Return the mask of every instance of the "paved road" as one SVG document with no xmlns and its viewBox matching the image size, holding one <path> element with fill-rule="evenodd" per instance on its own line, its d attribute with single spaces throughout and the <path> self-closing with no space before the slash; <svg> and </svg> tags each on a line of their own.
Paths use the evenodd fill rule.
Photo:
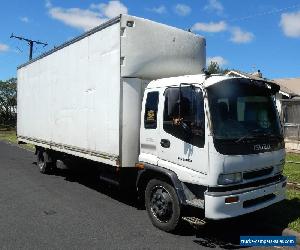
<svg viewBox="0 0 300 250">
<path fill-rule="evenodd" d="M 91 170 L 81 171 L 59 170 L 55 175 L 43 175 L 38 172 L 33 153 L 14 145 L 8 144 L 0 141 L 0 248 L 5 249 L 132 249 L 171 249 L 236 248 L 239 240 L 239 235 L 245 235 L 270 234 L 260 230 L 256 223 L 249 228 L 249 220 L 236 222 L 232 221 L 219 223 L 212 223 L 200 230 L 196 231 L 187 228 L 176 235 L 163 232 L 153 227 L 145 211 L 136 207 L 134 197 L 130 195 L 119 194 L 116 190 L 107 189 L 103 184 L 99 184 Z"/>
</svg>

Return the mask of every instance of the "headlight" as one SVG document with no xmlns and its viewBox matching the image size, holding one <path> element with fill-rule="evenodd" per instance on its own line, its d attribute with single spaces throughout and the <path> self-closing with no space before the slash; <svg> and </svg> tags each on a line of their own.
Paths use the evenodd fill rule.
<svg viewBox="0 0 300 250">
<path fill-rule="evenodd" d="M 218 180 L 218 184 L 221 185 L 235 184 L 241 182 L 242 182 L 242 173 L 238 172 L 239 173 L 224 174 L 220 174 Z"/>
</svg>

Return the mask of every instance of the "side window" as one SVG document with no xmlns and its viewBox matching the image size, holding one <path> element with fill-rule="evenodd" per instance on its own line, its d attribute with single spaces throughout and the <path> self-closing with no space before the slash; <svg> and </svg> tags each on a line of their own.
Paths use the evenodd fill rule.
<svg viewBox="0 0 300 250">
<path fill-rule="evenodd" d="M 144 127 L 147 129 L 156 129 L 157 127 L 157 112 L 158 108 L 159 92 L 149 92 L 147 95 L 147 97 L 145 107 L 144 123 Z"/>
<path fill-rule="evenodd" d="M 196 88 L 189 86 L 185 86 L 180 88 L 168 88 L 165 92 L 164 115 L 163 129 L 168 133 L 182 140 L 198 147 L 204 147 L 205 139 L 205 122 L 204 103 L 203 94 L 200 88 Z"/>
</svg>

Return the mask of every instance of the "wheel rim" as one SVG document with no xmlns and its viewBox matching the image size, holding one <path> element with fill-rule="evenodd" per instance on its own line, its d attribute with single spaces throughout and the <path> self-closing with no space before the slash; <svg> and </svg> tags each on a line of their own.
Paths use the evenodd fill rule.
<svg viewBox="0 0 300 250">
<path fill-rule="evenodd" d="M 172 199 L 170 193 L 162 186 L 155 186 L 152 190 L 150 198 L 150 207 L 151 211 L 155 218 L 161 222 L 165 223 L 169 221 L 171 219 L 173 212 L 172 205 Z"/>
</svg>

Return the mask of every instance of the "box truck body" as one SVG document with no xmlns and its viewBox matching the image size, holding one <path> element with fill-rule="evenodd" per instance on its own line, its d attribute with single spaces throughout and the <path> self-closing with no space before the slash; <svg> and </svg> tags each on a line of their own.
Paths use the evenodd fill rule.
<svg viewBox="0 0 300 250">
<path fill-rule="evenodd" d="M 179 225 L 182 218 L 195 226 L 204 223 L 199 211 L 195 214 L 186 213 L 190 207 L 204 210 L 205 218 L 212 219 L 230 218 L 255 211 L 285 199 L 286 178 L 282 174 L 285 159 L 284 142 L 273 96 L 279 89 L 276 84 L 265 79 L 252 79 L 209 74 L 202 70 L 205 66 L 205 39 L 192 33 L 136 17 L 122 15 L 18 67 L 18 115 L 17 134 L 20 143 L 31 143 L 36 146 L 37 164 L 42 174 L 54 168 L 56 160 L 65 155 L 75 156 L 99 162 L 103 179 L 112 183 L 118 183 L 123 180 L 134 185 L 140 199 L 145 201 L 146 209 L 153 224 L 162 230 L 172 231 Z"/>
<path fill-rule="evenodd" d="M 18 121 L 17 132 L 19 139 L 29 142 L 33 141 L 38 145 L 93 160 L 116 166 L 133 167 L 138 160 L 140 115 L 143 92 L 147 82 L 152 79 L 171 76 L 200 73 L 205 66 L 205 39 L 196 35 L 178 29 L 143 19 L 130 16 L 123 15 L 63 45 L 18 68 Z"/>
</svg>

